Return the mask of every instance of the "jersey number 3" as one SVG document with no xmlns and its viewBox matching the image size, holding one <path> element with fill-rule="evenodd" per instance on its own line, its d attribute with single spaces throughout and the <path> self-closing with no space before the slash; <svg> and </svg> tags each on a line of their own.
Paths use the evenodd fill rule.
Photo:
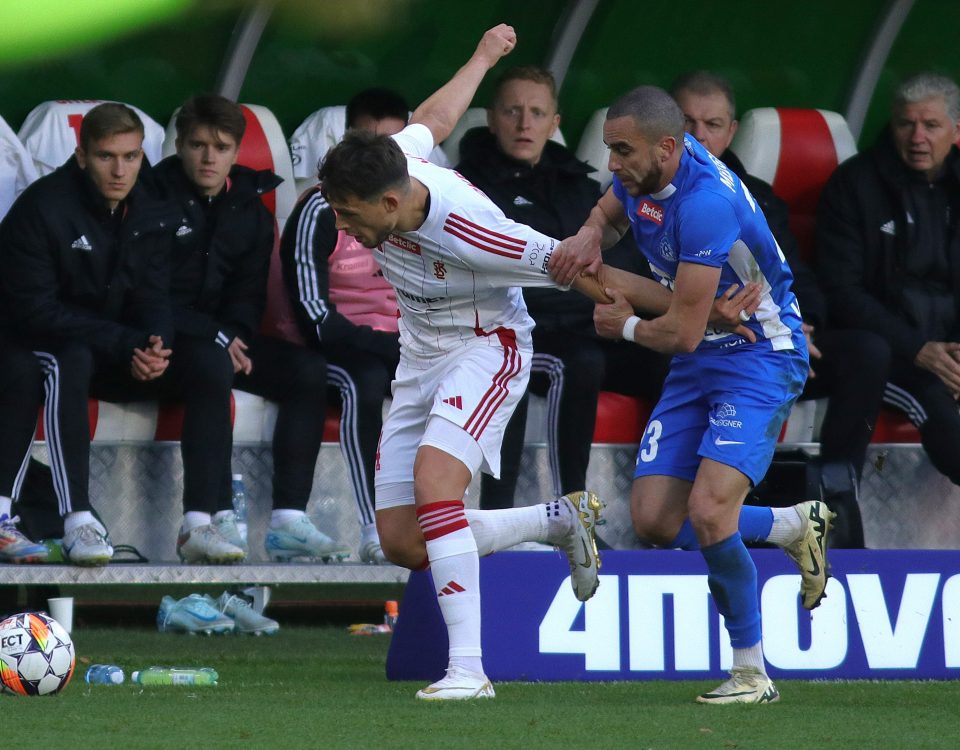
<svg viewBox="0 0 960 750">
<path fill-rule="evenodd" d="M 662 423 L 658 420 L 653 420 L 648 425 L 645 431 L 643 441 L 644 448 L 638 454 L 639 460 L 646 463 L 654 460 L 657 456 L 659 445 L 658 441 L 662 433 Z"/>
</svg>

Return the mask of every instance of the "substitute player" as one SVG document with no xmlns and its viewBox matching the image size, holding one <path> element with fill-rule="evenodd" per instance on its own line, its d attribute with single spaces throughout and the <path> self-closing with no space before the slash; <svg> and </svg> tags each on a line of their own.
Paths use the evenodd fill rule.
<svg viewBox="0 0 960 750">
<path fill-rule="evenodd" d="M 806 569 L 804 603 L 809 608 L 819 603 L 826 582 L 825 545 L 830 513 L 820 501 L 803 504 L 806 518 L 787 508 L 775 514 L 769 509 L 741 509 L 745 496 L 767 471 L 782 424 L 802 388 L 808 369 L 808 357 L 790 271 L 751 194 L 724 164 L 707 152 L 696 140 L 684 137 L 684 118 L 674 100 L 663 90 L 645 85 L 627 93 L 609 108 L 603 131 L 614 181 L 576 237 L 554 255 L 550 271 L 561 284 L 599 264 L 601 246 L 609 247 L 630 227 L 654 274 L 674 291 L 666 314 L 653 320 L 639 320 L 619 291 L 607 290 L 615 302 L 595 308 L 595 323 L 602 336 L 626 339 L 675 356 L 661 398 L 651 416 L 639 450 L 631 499 L 632 520 L 639 536 L 659 545 L 674 547 L 699 546 L 707 564 L 709 586 L 734 646 L 732 678 L 697 700 L 706 703 L 761 703 L 779 700 L 779 693 L 766 674 L 762 650 L 755 566 L 742 541 L 738 523 L 747 536 L 778 542 Z M 753 315 L 743 315 L 756 340 L 708 327 L 708 310 L 731 285 L 752 281 L 761 284 L 761 303 Z"/>
</svg>

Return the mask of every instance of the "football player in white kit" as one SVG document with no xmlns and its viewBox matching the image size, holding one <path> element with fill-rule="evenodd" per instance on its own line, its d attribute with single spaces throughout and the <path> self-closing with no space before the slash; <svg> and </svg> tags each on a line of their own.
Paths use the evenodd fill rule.
<svg viewBox="0 0 960 750">
<path fill-rule="evenodd" d="M 376 466 L 377 526 L 383 550 L 391 562 L 413 569 L 430 568 L 449 637 L 449 665 L 444 678 L 416 693 L 421 700 L 492 698 L 495 693 L 482 667 L 480 640 L 479 557 L 528 540 L 560 546 L 568 556 L 574 594 L 585 602 L 597 588 L 599 560 L 593 533 L 602 506 L 595 494 L 584 491 L 534 506 L 488 511 L 464 509 L 463 496 L 476 470 L 498 475 L 503 431 L 527 383 L 532 355 L 532 321 L 527 312 L 519 286 L 556 286 L 547 273 L 547 262 L 559 242 L 506 218 L 497 206 L 456 172 L 428 163 L 427 154 L 448 134 L 465 111 L 485 73 L 516 45 L 513 28 L 502 24 L 486 32 L 468 63 L 415 111 L 406 129 L 391 137 L 351 130 L 327 155 L 319 171 L 324 195 L 337 215 L 337 227 L 372 249 L 386 279 L 396 288 L 400 317 L 401 361 L 392 387 L 393 401 L 382 431 Z M 637 306 L 662 314 L 669 304 L 670 292 L 653 281 L 604 267 L 602 285 L 593 277 L 578 277 L 572 285 L 600 302 L 608 300 L 601 289 L 618 285 Z M 616 282 L 627 276 L 633 295 Z M 737 304 L 747 303 L 749 291 L 737 296 Z"/>
</svg>

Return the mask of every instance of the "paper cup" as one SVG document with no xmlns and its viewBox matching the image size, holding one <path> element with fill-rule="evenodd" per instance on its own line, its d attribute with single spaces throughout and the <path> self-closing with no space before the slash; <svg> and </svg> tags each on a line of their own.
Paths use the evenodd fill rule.
<svg viewBox="0 0 960 750">
<path fill-rule="evenodd" d="M 68 633 L 72 632 L 73 614 L 73 607 L 74 601 L 73 597 L 48 598 L 48 611 L 51 617 L 59 623 Z"/>
</svg>

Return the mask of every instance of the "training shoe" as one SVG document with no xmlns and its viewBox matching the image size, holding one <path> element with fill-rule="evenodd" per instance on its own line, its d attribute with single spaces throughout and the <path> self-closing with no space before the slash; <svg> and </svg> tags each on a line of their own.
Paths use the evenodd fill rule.
<svg viewBox="0 0 960 750">
<path fill-rule="evenodd" d="M 157 627 L 160 632 L 173 632 L 206 635 L 232 633 L 235 628 L 235 621 L 223 614 L 212 604 L 212 600 L 199 594 L 192 594 L 178 601 L 167 595 L 162 598 L 157 617 Z"/>
<path fill-rule="evenodd" d="M 78 526 L 65 533 L 61 543 L 63 553 L 66 561 L 79 566 L 104 566 L 112 559 L 113 551 L 105 528 L 99 522 L 93 522 Z"/>
<path fill-rule="evenodd" d="M 758 703 L 771 703 L 779 700 L 780 694 L 767 675 L 754 668 L 748 667 L 736 667 L 731 670 L 731 677 L 711 692 L 705 693 L 697 697 L 697 702 L 708 704 Z"/>
<path fill-rule="evenodd" d="M 34 563 L 45 562 L 48 557 L 48 551 L 45 545 L 32 542 L 15 526 L 19 521 L 19 517 L 11 517 L 3 513 L 0 517 L 0 563 Z"/>
<path fill-rule="evenodd" d="M 365 563 L 381 565 L 388 564 L 388 560 L 383 552 L 381 545 L 378 539 L 371 539 L 361 543 L 359 551 L 360 560 Z"/>
<path fill-rule="evenodd" d="M 594 530 L 600 518 L 601 502 L 596 494 L 585 490 L 568 494 L 560 498 L 559 502 L 568 505 L 571 515 L 571 524 L 565 539 L 559 542 L 558 546 L 567 556 L 571 574 L 571 582 L 576 598 L 580 601 L 587 601 L 595 593 L 599 582 L 598 573 L 601 563 L 597 548 Z"/>
<path fill-rule="evenodd" d="M 235 631 L 240 634 L 265 635 L 274 635 L 279 629 L 279 623 L 255 611 L 249 601 L 243 597 L 229 592 L 225 592 L 215 601 L 209 596 L 205 597 L 206 601 L 224 615 L 232 619 L 235 624 Z"/>
<path fill-rule="evenodd" d="M 783 547 L 784 552 L 795 562 L 801 574 L 801 594 L 804 608 L 811 610 L 817 607 L 825 596 L 825 590 L 829 576 L 827 561 L 827 535 L 831 528 L 831 521 L 835 516 L 823 501 L 809 501 L 792 506 L 801 518 L 801 534 L 797 540 Z"/>
<path fill-rule="evenodd" d="M 272 561 L 286 562 L 299 558 L 313 560 L 333 561 L 341 562 L 350 556 L 350 549 L 335 541 L 317 529 L 307 515 L 303 514 L 277 528 L 270 526 L 265 539 L 265 550 Z"/>
<path fill-rule="evenodd" d="M 429 686 L 418 691 L 416 697 L 422 700 L 465 700 L 481 698 L 495 698 L 495 693 L 492 685 L 486 676 L 454 666 L 447 669 L 445 677 Z"/>
<path fill-rule="evenodd" d="M 246 557 L 243 550 L 227 541 L 213 524 L 207 524 L 196 527 L 187 533 L 181 528 L 177 543 L 177 553 L 182 562 L 194 564 L 228 564 L 240 562 Z"/>
<path fill-rule="evenodd" d="M 239 529 L 235 511 L 229 510 L 214 515 L 211 524 L 227 542 L 240 549 L 247 555 L 247 545 L 242 537 Z"/>
</svg>

